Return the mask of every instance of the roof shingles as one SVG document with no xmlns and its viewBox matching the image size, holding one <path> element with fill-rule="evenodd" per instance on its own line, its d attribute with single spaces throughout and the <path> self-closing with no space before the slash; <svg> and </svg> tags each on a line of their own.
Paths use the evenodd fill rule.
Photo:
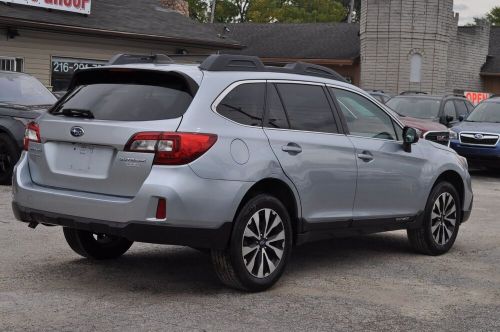
<svg viewBox="0 0 500 332">
<path fill-rule="evenodd" d="M 198 23 L 174 11 L 160 6 L 160 0 L 130 0 L 126 1 L 120 0 L 100 0 L 92 2 L 91 14 L 87 16 L 73 13 L 58 11 L 49 11 L 39 8 L 16 5 L 6 5 L 0 1 L 0 20 L 20 20 L 49 25 L 59 25 L 103 31 L 121 32 L 129 34 L 155 36 L 159 38 L 190 42 L 201 45 L 208 44 L 216 44 L 239 48 L 239 43 L 231 39 L 220 39 L 212 28 L 206 25 Z"/>
</svg>

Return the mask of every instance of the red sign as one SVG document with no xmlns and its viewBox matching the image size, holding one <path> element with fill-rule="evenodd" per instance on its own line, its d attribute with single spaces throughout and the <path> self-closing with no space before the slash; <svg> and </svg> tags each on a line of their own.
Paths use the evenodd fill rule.
<svg viewBox="0 0 500 332">
<path fill-rule="evenodd" d="M 0 2 L 4 2 L 16 4 L 23 5 L 38 7 L 57 10 L 67 11 L 79 13 L 84 14 L 90 14 L 91 6 L 91 0 L 0 0 Z"/>
<path fill-rule="evenodd" d="M 465 92 L 464 94 L 467 99 L 474 105 L 476 105 L 478 104 L 482 101 L 489 98 L 491 95 L 491 94 L 483 92 Z"/>
</svg>

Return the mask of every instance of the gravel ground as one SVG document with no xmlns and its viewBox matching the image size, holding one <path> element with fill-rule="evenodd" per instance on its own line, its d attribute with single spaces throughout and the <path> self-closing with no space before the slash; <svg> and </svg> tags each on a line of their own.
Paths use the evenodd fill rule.
<svg viewBox="0 0 500 332">
<path fill-rule="evenodd" d="M 476 172 L 473 179 L 475 206 L 471 219 L 461 227 L 456 244 L 449 254 L 439 257 L 429 257 L 413 253 L 408 245 L 405 232 L 394 232 L 304 245 L 295 250 L 289 268 L 279 283 L 268 292 L 256 294 L 247 294 L 227 289 L 220 285 L 211 266 L 209 256 L 188 248 L 140 244 L 134 244 L 130 251 L 120 259 L 109 262 L 93 262 L 80 258 L 67 246 L 60 228 L 39 227 L 34 231 L 14 220 L 10 206 L 10 187 L 0 188 L 0 331 L 55 330 L 62 331 L 117 330 L 122 331 L 153 330 L 195 331 L 242 330 L 288 331 L 305 330 L 352 331 L 379 330 L 404 331 L 411 330 L 500 331 L 500 225 L 496 210 L 500 202 L 500 175 Z"/>
</svg>

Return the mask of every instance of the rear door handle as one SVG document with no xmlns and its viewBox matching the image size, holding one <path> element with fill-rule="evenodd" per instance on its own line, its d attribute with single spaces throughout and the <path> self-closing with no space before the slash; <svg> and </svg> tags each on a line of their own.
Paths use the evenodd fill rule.
<svg viewBox="0 0 500 332">
<path fill-rule="evenodd" d="M 364 151 L 361 153 L 357 154 L 357 157 L 362 160 L 366 162 L 369 162 L 373 160 L 374 158 L 372 154 L 368 151 Z"/>
<path fill-rule="evenodd" d="M 302 148 L 298 144 L 294 143 L 291 142 L 284 146 L 282 146 L 282 151 L 287 152 L 291 154 L 297 154 L 302 152 Z"/>
</svg>

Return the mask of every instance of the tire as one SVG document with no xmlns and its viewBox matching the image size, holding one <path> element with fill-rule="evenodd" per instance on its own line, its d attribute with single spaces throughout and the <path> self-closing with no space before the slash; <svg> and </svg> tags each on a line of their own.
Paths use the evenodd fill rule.
<svg viewBox="0 0 500 332">
<path fill-rule="evenodd" d="M 232 288 L 253 292 L 263 291 L 274 285 L 283 273 L 290 257 L 292 246 L 292 232 L 290 216 L 284 205 L 275 197 L 265 194 L 261 194 L 249 200 L 243 207 L 235 218 L 229 246 L 226 250 L 212 250 L 211 254 L 214 267 L 217 275 L 221 282 Z"/>
<path fill-rule="evenodd" d="M 131 246 L 134 243 L 124 238 L 105 235 L 106 234 L 95 234 L 91 232 L 64 227 L 63 230 L 65 238 L 71 249 L 81 256 L 97 260 L 114 259 L 123 255 Z"/>
<path fill-rule="evenodd" d="M 12 182 L 12 176 L 14 167 L 18 160 L 20 156 L 20 152 L 16 144 L 8 135 L 4 133 L 0 133 L 0 185 L 10 185 Z"/>
<path fill-rule="evenodd" d="M 443 254 L 449 251 L 453 245 L 458 234 L 462 213 L 461 202 L 457 191 L 453 185 L 447 182 L 439 182 L 433 189 L 429 196 L 424 214 L 424 219 L 420 228 L 407 230 L 409 241 L 414 250 L 420 253 L 434 256 Z"/>
</svg>

